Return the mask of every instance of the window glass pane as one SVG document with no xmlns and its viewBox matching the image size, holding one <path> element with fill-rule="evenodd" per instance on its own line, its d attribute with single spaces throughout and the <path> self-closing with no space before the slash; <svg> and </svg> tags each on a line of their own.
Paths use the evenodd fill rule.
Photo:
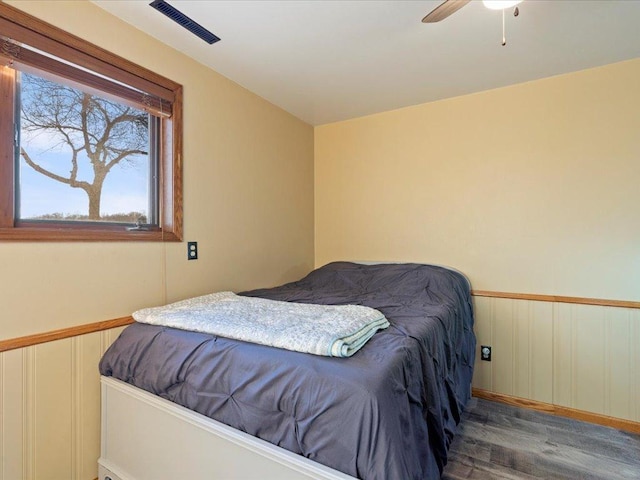
<svg viewBox="0 0 640 480">
<path fill-rule="evenodd" d="M 19 101 L 19 116 L 20 120 L 18 164 L 17 212 L 21 220 L 59 221 L 122 222 L 147 224 L 156 221 L 153 211 L 157 204 L 155 197 L 158 188 L 151 188 L 151 183 L 156 181 L 152 166 L 156 161 L 151 154 L 157 150 L 150 147 L 150 126 L 156 120 L 146 112 L 61 83 L 23 72 L 20 76 Z"/>
</svg>

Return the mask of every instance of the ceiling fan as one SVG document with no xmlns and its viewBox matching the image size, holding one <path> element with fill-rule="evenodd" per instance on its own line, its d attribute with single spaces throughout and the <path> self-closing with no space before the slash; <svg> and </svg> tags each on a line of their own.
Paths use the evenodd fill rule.
<svg viewBox="0 0 640 480">
<path fill-rule="evenodd" d="M 423 23 L 433 23 L 438 22 L 448 17 L 463 7 L 471 1 L 469 0 L 446 0 L 425 16 L 422 20 Z M 483 3 L 487 8 L 495 10 L 503 10 L 515 6 L 523 0 L 483 0 Z M 517 16 L 517 6 L 514 15 Z"/>
<path fill-rule="evenodd" d="M 463 7 L 471 1 L 469 0 L 446 0 L 425 16 L 422 20 L 423 23 L 433 23 L 438 22 L 448 17 Z M 506 46 L 505 21 L 505 10 L 515 6 L 514 12 L 514 16 L 519 16 L 519 10 L 517 5 L 524 0 L 482 0 L 485 7 L 494 10 L 502 10 L 502 46 Z"/>
</svg>

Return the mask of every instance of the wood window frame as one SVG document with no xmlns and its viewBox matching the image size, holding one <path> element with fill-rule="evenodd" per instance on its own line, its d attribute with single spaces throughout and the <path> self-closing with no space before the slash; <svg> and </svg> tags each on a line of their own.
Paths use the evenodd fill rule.
<svg viewBox="0 0 640 480">
<path fill-rule="evenodd" d="M 96 73 L 98 77 L 89 75 L 94 81 L 102 76 L 146 93 L 153 99 L 146 103 L 152 113 L 162 112 L 160 123 L 161 142 L 159 160 L 159 227 L 146 230 L 128 230 L 121 225 L 92 223 L 20 222 L 15 219 L 15 186 L 14 115 L 13 108 L 15 70 L 6 67 L 4 63 L 0 66 L 0 241 L 182 241 L 182 89 L 181 85 L 23 12 L 0 1 L 0 60 L 16 54 L 7 51 L 11 46 L 5 39 L 18 44 L 24 44 Z M 16 62 L 32 66 L 36 56 L 24 54 L 24 58 L 15 57 Z M 40 69 L 54 68 L 50 73 L 64 73 L 57 70 L 56 62 L 52 61 L 45 65 L 36 65 Z M 163 111 L 170 106 L 170 112 Z"/>
</svg>

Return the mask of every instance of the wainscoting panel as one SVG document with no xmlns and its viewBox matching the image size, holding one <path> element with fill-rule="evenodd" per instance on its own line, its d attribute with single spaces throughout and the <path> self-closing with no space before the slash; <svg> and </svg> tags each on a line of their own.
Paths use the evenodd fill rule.
<svg viewBox="0 0 640 480">
<path fill-rule="evenodd" d="M 94 480 L 97 476 L 97 463 L 100 445 L 100 389 L 98 363 L 102 354 L 123 328 L 107 330 L 8 351 L 0 352 L 0 480 Z"/>
<path fill-rule="evenodd" d="M 73 403 L 72 378 L 74 374 L 72 362 L 73 354 L 72 349 L 73 339 L 67 339 L 31 347 L 35 352 L 35 365 L 28 365 L 28 370 L 33 370 L 29 380 L 29 393 L 27 397 L 30 407 L 26 415 L 33 420 L 33 478 L 74 478 L 73 471 L 71 442 L 72 432 Z"/>
<path fill-rule="evenodd" d="M 0 479 L 5 480 L 22 479 L 26 457 L 24 456 L 25 444 L 23 421 L 24 415 L 23 386 L 23 351 L 16 350 L 0 354 L 0 453 L 1 457 L 0 468 Z"/>
<path fill-rule="evenodd" d="M 640 309 L 611 306 L 589 305 L 557 302 L 475 296 L 474 300 L 478 346 L 474 387 L 491 392 L 513 396 L 638 422 L 640 416 Z M 479 345 L 490 345 L 492 349 L 492 362 L 480 361 Z"/>
<path fill-rule="evenodd" d="M 493 362 L 480 361 L 480 349 L 482 345 L 493 346 L 492 335 L 492 328 L 494 315 L 492 310 L 494 303 L 493 299 L 481 297 L 474 297 L 475 330 L 477 343 L 476 352 L 476 358 L 472 385 L 473 387 L 493 391 L 492 373 Z"/>
</svg>

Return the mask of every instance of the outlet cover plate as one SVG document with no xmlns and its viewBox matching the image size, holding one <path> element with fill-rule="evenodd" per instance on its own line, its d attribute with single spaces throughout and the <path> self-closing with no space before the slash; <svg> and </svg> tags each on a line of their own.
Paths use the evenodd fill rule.
<svg viewBox="0 0 640 480">
<path fill-rule="evenodd" d="M 193 241 L 189 241 L 191 242 L 187 242 L 187 256 L 188 260 L 197 260 L 198 258 L 198 249 L 197 242 Z"/>
</svg>

